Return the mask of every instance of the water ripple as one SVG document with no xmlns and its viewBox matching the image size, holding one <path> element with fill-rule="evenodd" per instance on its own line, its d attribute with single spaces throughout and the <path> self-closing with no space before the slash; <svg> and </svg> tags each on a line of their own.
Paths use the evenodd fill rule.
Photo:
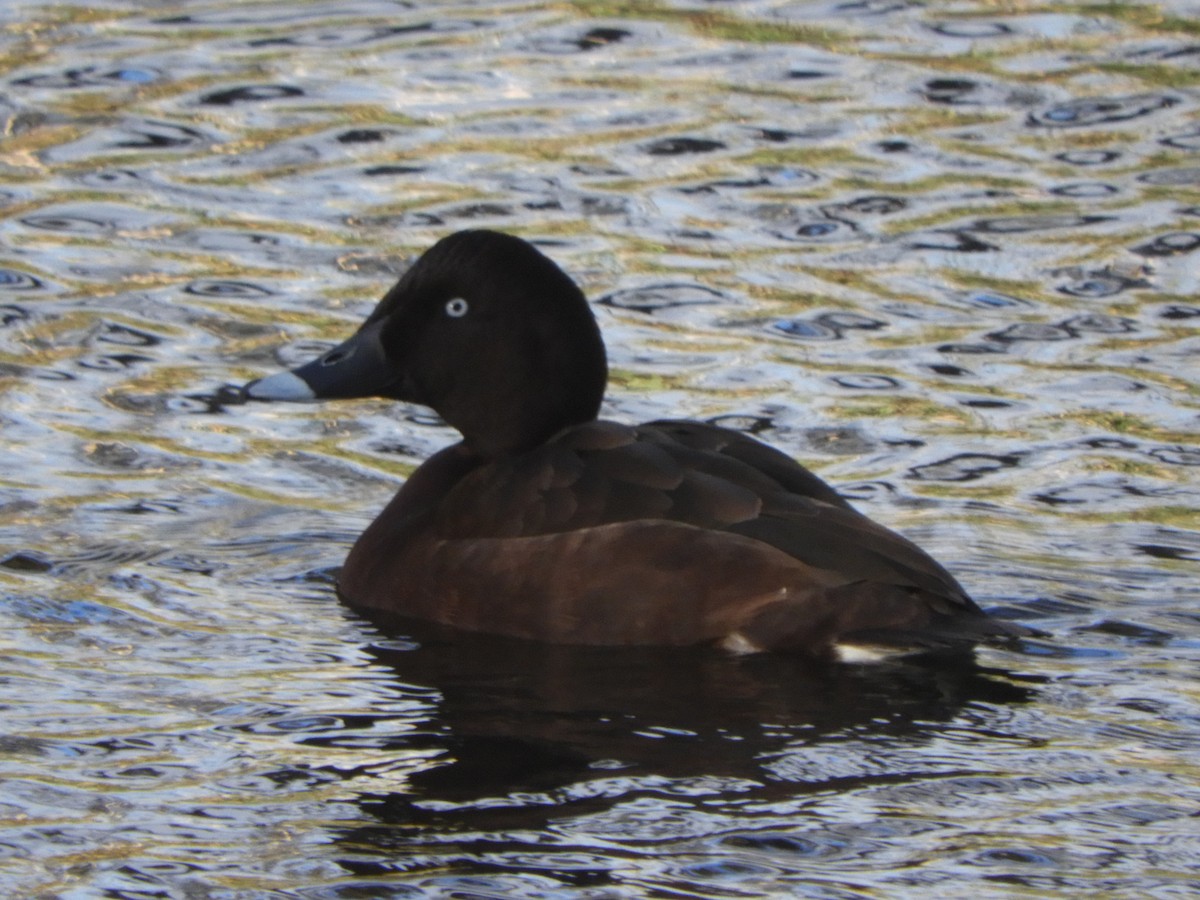
<svg viewBox="0 0 1200 900">
<path fill-rule="evenodd" d="M 1051 894 L 1186 895 L 1200 859 L 1191 824 L 1200 796 L 1193 669 L 1200 638 L 1194 377 L 1198 237 L 1195 36 L 1181 2 L 1155 9 L 943 7 L 900 0 L 593 5 L 264 2 L 156 9 L 78 8 L 35 1 L 0 10 L 5 37 L 0 237 L 0 621 L 0 706 L 0 892 L 5 896 L 522 897 Z M 689 653 L 603 653 L 475 640 L 357 616 L 337 603 L 335 577 L 350 544 L 414 465 L 455 438 L 428 410 L 370 402 L 318 408 L 246 403 L 238 385 L 340 342 L 419 251 L 452 228 L 498 226 L 531 238 L 582 282 L 608 339 L 614 376 L 606 414 L 628 420 L 687 415 L 758 435 L 821 472 L 855 503 L 931 550 L 986 607 L 1045 632 L 1010 649 L 985 649 L 969 672 L 917 666 L 809 672 L 794 661 Z"/>
</svg>

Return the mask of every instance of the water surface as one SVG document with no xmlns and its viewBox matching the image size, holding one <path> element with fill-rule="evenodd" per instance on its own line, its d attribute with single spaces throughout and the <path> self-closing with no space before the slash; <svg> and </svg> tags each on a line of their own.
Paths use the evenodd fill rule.
<svg viewBox="0 0 1200 900">
<path fill-rule="evenodd" d="M 1200 855 L 1197 415 L 1200 229 L 1199 31 L 1191 4 L 717 2 L 101 3 L 7 3 L 0 15 L 0 894 L 16 897 L 755 897 L 1190 896 Z M 351 542 L 415 465 L 454 436 L 424 410 L 365 401 L 315 408 L 237 404 L 229 387 L 306 358 L 344 337 L 415 254 L 454 229 L 502 228 L 534 240 L 584 285 L 604 329 L 614 376 L 605 415 L 627 421 L 685 414 L 749 431 L 815 468 L 869 513 L 927 546 L 987 606 L 1048 633 L 1019 651 L 984 651 L 972 672 L 920 667 L 807 671 L 794 660 L 532 647 L 366 620 L 338 605 L 331 581 Z"/>
</svg>

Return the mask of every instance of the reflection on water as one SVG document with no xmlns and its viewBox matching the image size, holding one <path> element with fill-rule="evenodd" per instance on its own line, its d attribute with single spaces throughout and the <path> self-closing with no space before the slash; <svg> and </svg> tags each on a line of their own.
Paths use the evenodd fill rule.
<svg viewBox="0 0 1200 900">
<path fill-rule="evenodd" d="M 338 838 L 348 856 L 339 861 L 357 871 L 406 872 L 457 866 L 464 854 L 486 852 L 498 869 L 558 871 L 589 857 L 595 885 L 621 883 L 595 849 L 579 843 L 567 818 L 581 816 L 617 823 L 646 801 L 665 802 L 671 821 L 689 823 L 712 845 L 703 853 L 719 860 L 724 847 L 770 847 L 772 841 L 804 840 L 800 835 L 773 833 L 808 797 L 975 775 L 969 763 L 942 748 L 947 724 L 966 717 L 966 709 L 1027 702 L 1032 691 L 1005 673 L 954 667 L 807 668 L 794 658 L 734 658 L 701 650 L 623 650 L 547 647 L 516 641 L 455 634 L 405 622 L 375 622 L 382 635 L 367 651 L 400 681 L 437 687 L 438 707 L 420 734 L 406 734 L 397 746 L 433 749 L 432 766 L 409 777 L 402 791 L 362 792 L 355 803 L 378 823 L 347 828 Z M 553 848 L 537 854 L 510 846 L 512 831 L 556 837 Z M 609 823 L 610 839 L 621 842 L 637 836 Z M 715 833 L 699 825 L 716 817 L 726 821 Z M 896 751 L 910 756 L 908 765 L 897 769 Z"/>
<path fill-rule="evenodd" d="M 1196 378 L 1200 217 L 1195 22 L 1189 4 L 1040 5 L 785 2 L 526 5 L 518 2 L 143 4 L 106 0 L 85 8 L 29 2 L 0 8 L 0 862 L 3 895 L 84 897 L 625 896 L 757 897 L 1094 892 L 1131 897 L 1187 891 L 1197 865 L 1197 520 Z M 510 229 L 537 241 L 585 286 L 605 331 L 614 377 L 605 415 L 626 421 L 684 414 L 748 431 L 813 465 L 867 511 L 929 547 L 988 606 L 1051 635 L 958 672 L 930 666 L 805 672 L 795 661 L 683 652 L 565 651 L 365 621 L 337 606 L 330 580 L 351 542 L 415 464 L 453 438 L 427 411 L 370 403 L 312 408 L 243 406 L 230 386 L 315 354 L 350 330 L 414 254 L 451 230 L 475 226 Z"/>
</svg>

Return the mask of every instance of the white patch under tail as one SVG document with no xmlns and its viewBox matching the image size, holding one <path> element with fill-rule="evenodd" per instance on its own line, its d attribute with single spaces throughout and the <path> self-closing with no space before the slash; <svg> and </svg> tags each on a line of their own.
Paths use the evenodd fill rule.
<svg viewBox="0 0 1200 900">
<path fill-rule="evenodd" d="M 834 655 L 839 662 L 856 664 L 871 663 L 879 663 L 907 655 L 912 652 L 901 648 L 862 644 L 843 644 L 839 643 L 834 645 Z"/>
<path fill-rule="evenodd" d="M 756 644 L 740 632 L 735 632 L 722 639 L 720 646 L 726 651 L 735 655 L 746 655 L 763 652 L 764 648 Z"/>
</svg>

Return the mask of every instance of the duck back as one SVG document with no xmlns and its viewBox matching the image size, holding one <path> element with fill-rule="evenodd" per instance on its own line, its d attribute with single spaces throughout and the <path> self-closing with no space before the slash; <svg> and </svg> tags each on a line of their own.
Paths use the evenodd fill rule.
<svg viewBox="0 0 1200 900">
<path fill-rule="evenodd" d="M 697 422 L 659 421 L 635 427 L 595 421 L 569 427 L 535 449 L 489 462 L 475 462 L 460 444 L 424 464 L 356 544 L 342 573 L 341 590 L 346 602 L 468 629 L 562 643 L 609 645 L 721 643 L 735 650 L 789 649 L 816 655 L 845 655 L 850 646 L 905 652 L 957 648 L 1009 630 L 985 615 L 946 570 L 908 540 L 861 515 L 821 479 L 789 458 L 746 435 Z"/>
</svg>

